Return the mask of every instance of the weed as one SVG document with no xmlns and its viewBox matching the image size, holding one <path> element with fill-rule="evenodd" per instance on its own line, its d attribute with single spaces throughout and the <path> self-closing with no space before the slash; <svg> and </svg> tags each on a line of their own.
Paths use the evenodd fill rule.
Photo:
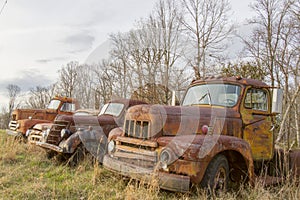
<svg viewBox="0 0 300 200">
<path fill-rule="evenodd" d="M 78 199 L 87 200 L 110 199 L 121 200 L 125 199 L 130 200 L 141 199 L 146 200 L 159 199 L 179 199 L 183 200 L 198 199 L 208 199 L 207 192 L 199 187 L 195 190 L 187 193 L 179 193 L 162 190 L 158 187 L 157 177 L 153 177 L 149 180 L 139 180 L 129 179 L 104 169 L 102 165 L 90 159 L 85 159 L 75 167 L 70 167 L 65 163 L 55 163 L 54 160 L 47 159 L 46 153 L 42 149 L 30 144 L 16 142 L 13 138 L 7 135 L 4 131 L 0 131 L 0 199 Z M 241 185 L 235 190 L 213 196 L 212 199 L 242 199 L 246 200 L 265 199 L 300 199 L 300 186 L 295 182 L 287 182 L 281 185 L 270 187 L 263 187 L 262 182 L 257 182 L 254 186 L 250 186 L 246 183 Z"/>
</svg>

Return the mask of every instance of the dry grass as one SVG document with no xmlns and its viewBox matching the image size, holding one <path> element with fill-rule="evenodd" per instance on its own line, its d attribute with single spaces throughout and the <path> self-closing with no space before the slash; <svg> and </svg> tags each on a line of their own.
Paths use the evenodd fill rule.
<svg viewBox="0 0 300 200">
<path fill-rule="evenodd" d="M 83 200 L 104 199 L 120 199 L 137 200 L 141 199 L 145 200 L 160 199 L 180 199 L 184 200 L 195 199 L 207 199 L 207 195 L 205 191 L 198 188 L 186 194 L 164 191 L 159 189 L 155 178 L 149 183 L 127 179 L 103 169 L 102 165 L 93 164 L 89 161 L 83 162 L 75 168 L 71 168 L 66 165 L 57 163 L 53 160 L 48 160 L 44 152 L 40 149 L 31 145 L 17 142 L 11 137 L 6 135 L 5 131 L 0 131 L 0 199 L 79 199 Z M 242 186 L 238 190 L 221 194 L 217 197 L 213 195 L 212 199 L 269 199 L 300 199 L 300 188 L 298 184 L 286 182 L 286 184 L 274 187 L 264 188 L 261 184 L 257 183 L 254 187 Z"/>
</svg>

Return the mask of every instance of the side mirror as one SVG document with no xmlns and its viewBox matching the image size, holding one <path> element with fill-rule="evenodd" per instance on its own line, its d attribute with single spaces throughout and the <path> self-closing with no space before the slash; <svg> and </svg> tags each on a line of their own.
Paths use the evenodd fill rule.
<svg viewBox="0 0 300 200">
<path fill-rule="evenodd" d="M 272 96 L 272 113 L 277 114 L 283 113 L 282 112 L 282 105 L 283 95 L 283 91 L 282 89 L 274 88 L 272 91 L 273 95 Z"/>
</svg>

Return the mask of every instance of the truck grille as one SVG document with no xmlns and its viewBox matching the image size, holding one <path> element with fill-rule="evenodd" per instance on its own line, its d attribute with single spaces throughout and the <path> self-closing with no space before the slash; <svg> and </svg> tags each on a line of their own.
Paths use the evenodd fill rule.
<svg viewBox="0 0 300 200">
<path fill-rule="evenodd" d="M 9 126 L 10 131 L 11 130 L 15 130 L 13 131 L 17 130 L 17 123 L 18 125 L 17 121 L 10 121 Z"/>
<path fill-rule="evenodd" d="M 34 144 L 37 142 L 41 142 L 42 140 L 42 132 L 39 130 L 32 130 L 32 131 L 28 137 L 28 139 L 29 143 Z"/>
<path fill-rule="evenodd" d="M 51 144 L 58 145 L 61 139 L 61 130 L 65 128 L 67 128 L 67 127 L 69 123 L 68 121 L 55 121 L 51 128 L 48 137 L 47 135 L 47 139 L 46 142 Z"/>
<path fill-rule="evenodd" d="M 149 121 L 144 121 L 130 120 L 126 120 L 125 125 L 125 136 L 130 137 L 145 139 L 149 138 L 150 134 L 150 125 Z"/>
<path fill-rule="evenodd" d="M 157 164 L 158 155 L 157 154 L 156 149 L 158 146 L 157 142 L 146 140 L 131 138 L 119 136 L 116 140 L 116 148 L 114 153 L 113 154 L 114 157 L 125 162 L 131 163 L 141 167 L 152 168 Z"/>
</svg>

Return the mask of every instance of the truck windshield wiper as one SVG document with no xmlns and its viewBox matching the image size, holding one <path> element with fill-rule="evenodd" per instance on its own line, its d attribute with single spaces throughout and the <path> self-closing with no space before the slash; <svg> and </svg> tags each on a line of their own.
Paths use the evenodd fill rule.
<svg viewBox="0 0 300 200">
<path fill-rule="evenodd" d="M 208 99 L 208 101 L 209 99 L 208 104 L 211 105 L 211 97 L 209 92 L 207 91 L 204 95 L 199 98 L 198 102 L 200 102 L 202 100 L 207 96 L 210 98 Z"/>
<path fill-rule="evenodd" d="M 208 94 L 209 93 L 205 93 L 201 98 L 199 98 L 198 102 L 199 102 L 205 98 Z"/>
</svg>

